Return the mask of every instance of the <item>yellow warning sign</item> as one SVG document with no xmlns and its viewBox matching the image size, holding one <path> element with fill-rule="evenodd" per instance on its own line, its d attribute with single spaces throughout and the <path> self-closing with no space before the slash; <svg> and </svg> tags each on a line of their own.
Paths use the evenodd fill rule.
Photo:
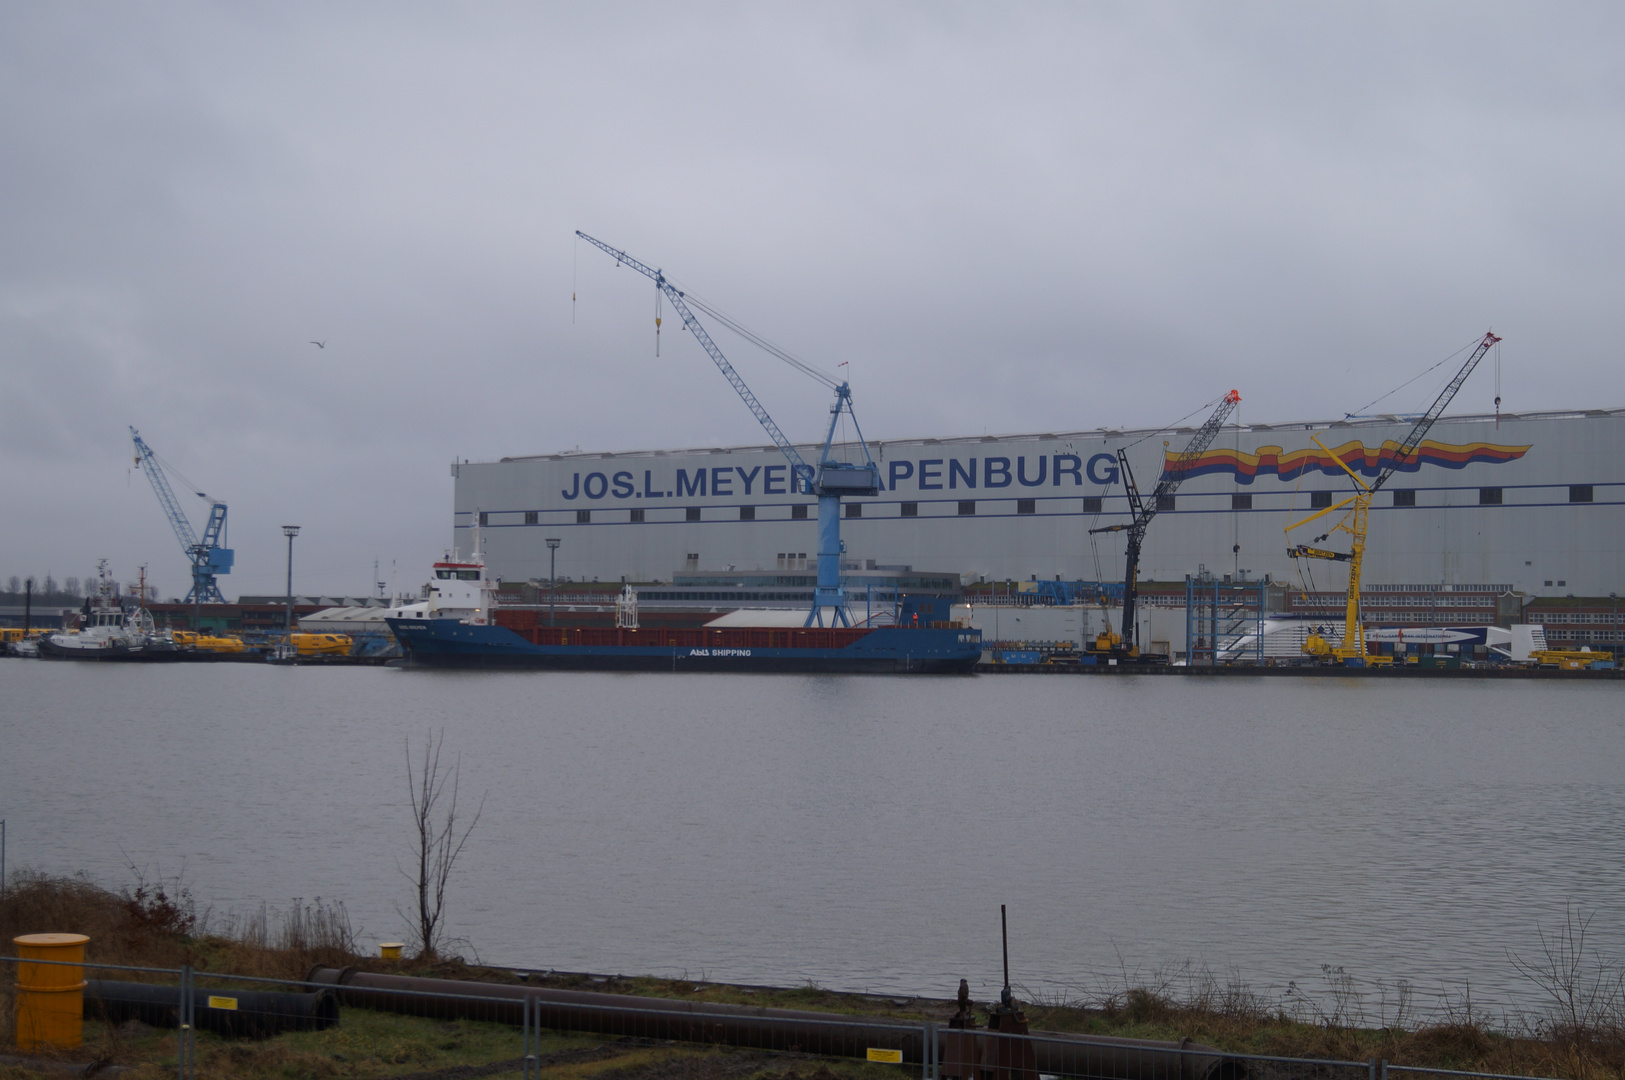
<svg viewBox="0 0 1625 1080">
<path fill-rule="evenodd" d="M 901 1064 L 903 1059 L 901 1050 L 873 1048 L 867 1048 L 867 1060 L 873 1062 Z"/>
<path fill-rule="evenodd" d="M 228 1010 L 237 1010 L 238 1006 L 238 999 L 234 997 L 216 996 L 212 995 L 208 997 L 208 1007 L 213 1009 Z"/>
</svg>

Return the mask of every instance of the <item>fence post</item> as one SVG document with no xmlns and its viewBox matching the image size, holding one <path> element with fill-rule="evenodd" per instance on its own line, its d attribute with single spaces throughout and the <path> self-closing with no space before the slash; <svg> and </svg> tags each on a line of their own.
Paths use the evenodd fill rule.
<svg viewBox="0 0 1625 1080">
<path fill-rule="evenodd" d="M 185 965 L 187 985 L 185 1004 L 186 1060 L 186 1079 L 191 1080 L 195 1077 L 196 999 L 196 977 L 194 969 L 189 965 Z"/>
<path fill-rule="evenodd" d="M 937 1037 L 937 1024 L 932 1021 L 927 1021 L 924 1026 L 924 1042 L 922 1055 L 924 1080 L 939 1080 L 938 1042 Z"/>
<path fill-rule="evenodd" d="M 533 996 L 526 995 L 524 1012 L 526 1033 L 525 1040 L 524 1080 L 532 1080 L 539 1077 L 539 1065 L 538 1056 L 540 1039 L 539 1034 L 539 999 Z"/>
<path fill-rule="evenodd" d="M 186 1037 L 187 1033 L 186 1004 L 189 997 L 188 974 L 190 966 L 184 966 L 180 971 L 177 1008 L 177 1080 L 186 1080 Z"/>
<path fill-rule="evenodd" d="M 1379 1068 L 1379 1059 L 1375 1057 L 1370 1057 L 1368 1061 L 1369 1080 L 1378 1080 Z"/>
</svg>

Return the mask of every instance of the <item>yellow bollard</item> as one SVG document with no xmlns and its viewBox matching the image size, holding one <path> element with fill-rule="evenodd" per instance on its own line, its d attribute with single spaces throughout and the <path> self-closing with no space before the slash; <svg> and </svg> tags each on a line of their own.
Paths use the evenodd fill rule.
<svg viewBox="0 0 1625 1080">
<path fill-rule="evenodd" d="M 86 985 L 82 964 L 88 937 L 80 934 L 48 933 L 14 937 L 19 962 L 17 972 L 16 1043 L 22 1051 L 49 1048 L 63 1049 L 79 1047 L 82 1039 L 83 991 Z M 72 964 L 29 964 L 29 959 L 68 962 Z"/>
<path fill-rule="evenodd" d="M 404 943 L 379 943 L 379 952 L 380 958 L 396 960 L 401 959 Z"/>
</svg>

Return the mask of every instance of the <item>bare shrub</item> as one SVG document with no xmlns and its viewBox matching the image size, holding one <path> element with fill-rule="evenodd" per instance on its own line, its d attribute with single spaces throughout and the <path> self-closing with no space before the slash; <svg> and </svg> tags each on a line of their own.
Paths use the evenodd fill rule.
<svg viewBox="0 0 1625 1080">
<path fill-rule="evenodd" d="M 112 964 L 174 966 L 186 960 L 190 933 L 200 920 L 188 888 L 175 884 L 150 884 L 138 879 L 136 886 L 117 893 L 96 884 L 83 875 L 68 877 L 23 871 L 13 874 L 10 886 L 0 901 L 0 940 L 8 943 L 17 935 L 47 932 L 79 933 L 90 937 L 86 959 Z"/>
<path fill-rule="evenodd" d="M 1541 956 L 1528 960 L 1509 950 L 1507 955 L 1517 971 L 1540 988 L 1548 1000 L 1548 1010 L 1542 1026 L 1547 1037 L 1574 1045 L 1625 1039 L 1625 969 L 1617 958 L 1601 957 L 1585 943 L 1593 914 L 1580 911 L 1571 904 L 1565 906 L 1565 920 L 1553 930 L 1537 927 Z"/>
</svg>

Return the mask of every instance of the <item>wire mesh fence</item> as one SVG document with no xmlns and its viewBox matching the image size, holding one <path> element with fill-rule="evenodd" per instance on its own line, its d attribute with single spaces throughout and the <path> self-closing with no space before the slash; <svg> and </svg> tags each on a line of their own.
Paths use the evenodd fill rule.
<svg viewBox="0 0 1625 1080">
<path fill-rule="evenodd" d="M 338 1027 L 344 1010 L 491 1025 L 489 1073 L 504 1070 L 531 1080 L 551 1066 L 603 1057 L 606 1046 L 745 1052 L 772 1059 L 819 1061 L 838 1070 L 934 1080 L 1386 1080 L 1393 1074 L 1530 1080 L 1519 1076 L 1395 1064 L 1377 1059 L 1354 1061 L 1233 1053 L 1194 1043 L 989 1029 L 962 1017 L 952 1021 L 882 1019 L 672 999 L 641 998 L 530 985 L 425 979 L 319 967 L 302 979 L 254 977 L 196 970 L 0 956 L 7 977 L 0 987 L 0 1047 L 0 1062 L 11 1052 L 67 1060 L 139 1060 L 185 1080 L 198 1076 L 198 1039 L 263 1040 L 294 1032 L 328 1032 Z M 42 991 L 41 970 L 58 967 L 51 989 Z M 544 1053 L 551 1040 L 588 1039 Z M 70 1023 L 63 1006 L 70 1001 L 76 1011 Z"/>
</svg>

